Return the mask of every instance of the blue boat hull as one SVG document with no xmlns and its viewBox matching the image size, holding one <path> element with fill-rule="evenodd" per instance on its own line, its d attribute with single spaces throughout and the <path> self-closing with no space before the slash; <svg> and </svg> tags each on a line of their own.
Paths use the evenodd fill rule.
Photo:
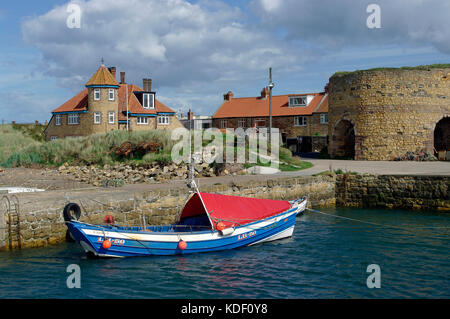
<svg viewBox="0 0 450 319">
<path fill-rule="evenodd" d="M 158 228 L 151 228 L 155 231 L 149 231 L 150 227 L 145 231 L 138 227 L 131 228 L 88 224 L 72 220 L 65 222 L 71 235 L 86 251 L 100 257 L 119 257 L 165 255 L 178 255 L 231 249 L 284 238 L 292 236 L 295 224 L 296 215 L 304 210 L 297 207 L 272 217 L 237 227 L 226 233 L 215 230 L 176 232 L 169 225 L 162 231 L 157 232 Z M 107 250 L 102 244 L 105 239 L 109 239 L 111 245 Z M 186 243 L 186 249 L 180 249 L 179 244 L 180 240 Z"/>
</svg>

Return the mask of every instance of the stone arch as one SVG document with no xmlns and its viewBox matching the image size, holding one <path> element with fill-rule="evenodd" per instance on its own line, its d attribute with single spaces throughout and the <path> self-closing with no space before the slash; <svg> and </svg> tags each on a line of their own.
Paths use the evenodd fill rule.
<svg viewBox="0 0 450 319">
<path fill-rule="evenodd" d="M 355 141 L 356 135 L 356 131 L 354 123 L 349 119 L 343 118 L 336 122 L 333 130 L 333 134 L 332 138 L 333 146 L 331 152 L 332 157 L 347 158 L 355 159 L 356 142 Z"/>
<path fill-rule="evenodd" d="M 450 117 L 448 116 L 444 116 L 443 118 L 436 123 L 433 134 L 434 146 L 435 155 L 437 156 L 439 151 L 449 151 L 450 149 Z"/>
</svg>

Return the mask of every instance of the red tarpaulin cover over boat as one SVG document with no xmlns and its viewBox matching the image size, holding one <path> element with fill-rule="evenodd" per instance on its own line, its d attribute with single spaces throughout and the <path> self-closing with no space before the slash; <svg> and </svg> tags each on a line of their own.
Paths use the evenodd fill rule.
<svg viewBox="0 0 450 319">
<path fill-rule="evenodd" d="M 195 193 L 186 204 L 181 214 L 180 219 L 188 217 L 200 216 L 205 214 L 205 207 L 209 215 L 215 229 L 220 220 L 227 227 L 236 226 L 246 224 L 278 214 L 288 210 L 291 206 L 289 201 L 250 198 L 207 193 Z"/>
</svg>

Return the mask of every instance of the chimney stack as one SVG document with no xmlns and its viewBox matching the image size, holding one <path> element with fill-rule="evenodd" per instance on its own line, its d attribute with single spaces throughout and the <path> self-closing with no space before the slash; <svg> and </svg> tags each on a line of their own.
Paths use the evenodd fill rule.
<svg viewBox="0 0 450 319">
<path fill-rule="evenodd" d="M 224 100 L 227 101 L 231 101 L 233 99 L 234 95 L 231 91 L 228 91 L 224 96 Z"/>
<path fill-rule="evenodd" d="M 265 99 L 267 98 L 269 94 L 269 90 L 268 87 L 264 87 L 261 92 L 261 99 Z"/>
<path fill-rule="evenodd" d="M 189 109 L 188 114 L 187 116 L 188 120 L 193 120 L 194 118 L 194 113 L 190 110 L 192 109 Z"/>
<path fill-rule="evenodd" d="M 116 67 L 109 67 L 108 69 L 114 78 L 115 80 L 116 78 Z"/>
<path fill-rule="evenodd" d="M 125 84 L 125 72 L 120 72 L 120 84 Z"/>
<path fill-rule="evenodd" d="M 39 121 L 37 120 L 35 120 L 35 125 L 39 125 Z"/>
<path fill-rule="evenodd" d="M 143 89 L 144 91 L 149 92 L 151 91 L 152 81 L 151 79 L 144 78 L 143 81 Z"/>
</svg>

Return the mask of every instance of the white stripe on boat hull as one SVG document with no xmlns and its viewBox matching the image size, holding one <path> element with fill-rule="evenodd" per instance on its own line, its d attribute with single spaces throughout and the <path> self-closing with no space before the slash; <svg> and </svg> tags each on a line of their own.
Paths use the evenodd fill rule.
<svg viewBox="0 0 450 319">
<path fill-rule="evenodd" d="M 291 227 L 279 233 L 275 234 L 271 236 L 258 241 L 250 244 L 249 246 L 265 242 L 273 241 L 278 240 L 289 237 L 293 236 L 294 226 L 291 226 Z"/>
</svg>

